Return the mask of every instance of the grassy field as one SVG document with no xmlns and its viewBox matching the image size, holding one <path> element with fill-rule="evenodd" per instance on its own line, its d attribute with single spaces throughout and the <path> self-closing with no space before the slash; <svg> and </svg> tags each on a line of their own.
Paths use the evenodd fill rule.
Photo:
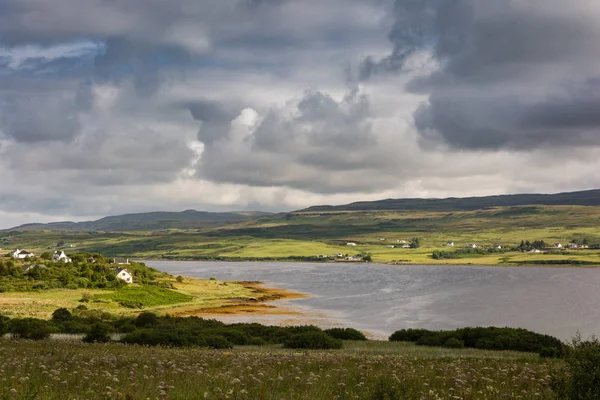
<svg viewBox="0 0 600 400">
<path fill-rule="evenodd" d="M 90 344 L 53 340 L 38 342 L 15 341 L 4 339 L 0 341 L 0 367 L 4 377 L 0 386 L 0 398 L 57 399 L 261 399 L 267 400 L 296 399 L 365 399 L 369 400 L 390 399 L 556 399 L 550 388 L 550 374 L 561 365 L 559 361 L 542 360 L 535 356 L 517 353 L 429 349 L 406 344 L 385 342 L 347 343 L 345 350 L 300 352 L 275 348 L 240 348 L 229 351 L 186 349 L 152 348 L 114 344 Z"/>
<path fill-rule="evenodd" d="M 158 232 L 134 232 L 126 233 L 29 231 L 0 233 L 0 240 L 5 248 L 25 248 L 31 251 L 40 252 L 53 248 L 59 240 L 74 245 L 66 251 L 88 251 L 99 252 L 108 256 L 124 256 L 145 259 L 285 259 L 289 257 L 315 257 L 321 255 L 371 253 L 374 262 L 424 264 L 526 264 L 547 260 L 592 263 L 600 263 L 600 250 L 577 250 L 561 253 L 534 254 L 517 252 L 496 253 L 459 259 L 434 260 L 431 253 L 436 250 L 450 250 L 444 246 L 449 241 L 454 241 L 456 249 L 465 247 L 467 243 L 476 243 L 481 247 L 501 246 L 506 249 L 516 246 L 523 240 L 543 240 L 550 244 L 559 242 L 564 245 L 574 239 L 587 239 L 593 247 L 600 246 L 600 207 L 584 206 L 522 206 L 493 208 L 475 211 L 439 212 L 368 211 L 300 212 L 264 217 L 218 228 L 193 230 L 170 230 Z M 420 237 L 422 246 L 418 249 L 387 248 L 398 244 L 399 240 L 409 241 L 414 237 Z M 346 242 L 357 242 L 357 247 L 346 246 Z"/>
<path fill-rule="evenodd" d="M 66 289 L 31 292 L 16 292 L 2 293 L 0 297 L 0 314 L 12 317 L 32 317 L 48 319 L 57 308 L 66 308 L 71 310 L 82 304 L 86 306 L 88 310 L 93 310 L 121 315 L 137 314 L 141 311 L 152 311 L 164 314 L 191 315 L 203 310 L 216 310 L 244 304 L 244 300 L 248 300 L 254 305 L 257 300 L 292 295 L 284 291 L 279 291 L 260 288 L 256 285 L 186 278 L 181 283 L 172 278 L 161 279 L 174 285 L 175 290 L 168 290 L 155 287 L 143 286 L 131 286 L 116 290 L 94 290 L 82 289 L 72 290 Z M 129 303 L 141 304 L 144 308 L 132 307 Z"/>
</svg>

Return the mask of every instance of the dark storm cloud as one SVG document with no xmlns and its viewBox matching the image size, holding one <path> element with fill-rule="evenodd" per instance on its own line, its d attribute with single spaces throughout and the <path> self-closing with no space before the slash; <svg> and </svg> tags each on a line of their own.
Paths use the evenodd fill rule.
<svg viewBox="0 0 600 400">
<path fill-rule="evenodd" d="M 505 148 L 528 149 L 540 146 L 567 146 L 600 145 L 600 121 L 597 116 L 600 92 L 593 78 L 600 76 L 599 64 L 600 14 L 586 9 L 586 1 L 578 0 L 568 4 L 564 11 L 556 12 L 556 1 L 524 3 L 506 0 L 490 2 L 474 0 L 396 0 L 395 7 L 396 22 L 389 36 L 394 46 L 393 53 L 381 60 L 368 59 L 363 63 L 362 76 L 364 80 L 374 75 L 403 70 L 409 57 L 424 51 L 431 52 L 441 67 L 429 76 L 415 78 L 407 87 L 411 90 L 430 94 L 429 104 L 423 105 L 415 115 L 416 126 L 426 142 L 440 140 L 453 147 L 471 149 L 494 149 Z"/>
<path fill-rule="evenodd" d="M 189 108 L 193 118 L 198 121 L 202 122 L 202 127 L 198 134 L 198 139 L 205 144 L 212 144 L 215 140 L 224 139 L 227 137 L 231 121 L 238 115 L 242 108 L 227 104 L 222 104 L 215 101 L 204 100 L 202 101 L 197 101 L 190 105 Z"/>
<path fill-rule="evenodd" d="M 60 141 L 67 142 L 71 140 L 78 134 L 81 127 L 79 113 L 87 111 L 90 106 L 91 96 L 89 83 L 82 83 L 70 81 L 55 81 L 51 84 L 40 82 L 40 78 L 19 78 L 9 83 L 0 82 L 0 130 L 7 136 L 17 142 L 33 143 L 37 142 Z"/>
</svg>

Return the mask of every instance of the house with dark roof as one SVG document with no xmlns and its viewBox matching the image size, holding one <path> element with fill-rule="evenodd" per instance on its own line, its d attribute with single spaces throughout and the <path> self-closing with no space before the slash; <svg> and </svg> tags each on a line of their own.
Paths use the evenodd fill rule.
<svg viewBox="0 0 600 400">
<path fill-rule="evenodd" d="M 11 255 L 13 258 L 18 259 L 23 259 L 35 257 L 35 254 L 22 250 L 16 249 Z"/>
<path fill-rule="evenodd" d="M 129 284 L 133 283 L 133 278 L 132 276 L 127 269 L 121 268 L 117 268 L 115 272 L 116 272 L 116 278 L 124 281 Z"/>
<path fill-rule="evenodd" d="M 59 262 L 61 261 L 65 263 L 69 263 L 72 262 L 71 258 L 70 258 L 66 255 L 64 251 L 55 251 L 55 252 L 52 259 L 53 262 Z"/>
</svg>

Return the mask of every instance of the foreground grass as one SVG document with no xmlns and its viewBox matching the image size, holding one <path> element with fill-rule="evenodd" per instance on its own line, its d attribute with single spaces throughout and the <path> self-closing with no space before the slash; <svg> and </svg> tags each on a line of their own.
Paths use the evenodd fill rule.
<svg viewBox="0 0 600 400">
<path fill-rule="evenodd" d="M 0 398 L 57 399 L 345 399 L 507 399 L 554 399 L 549 386 L 549 376 L 558 363 L 516 353 L 449 350 L 437 355 L 407 344 L 370 342 L 361 344 L 349 343 L 344 351 L 297 352 L 273 348 L 249 348 L 220 351 L 197 349 L 148 348 L 115 344 L 85 344 L 77 342 L 51 341 L 31 342 L 2 339 L 0 343 L 0 369 L 3 373 Z M 395 392 L 398 397 L 388 397 Z"/>
</svg>

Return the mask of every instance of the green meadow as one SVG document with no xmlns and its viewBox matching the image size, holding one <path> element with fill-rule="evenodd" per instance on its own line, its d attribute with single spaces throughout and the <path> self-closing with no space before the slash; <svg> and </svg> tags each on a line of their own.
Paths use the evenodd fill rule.
<svg viewBox="0 0 600 400">
<path fill-rule="evenodd" d="M 0 398 L 57 399 L 259 399 L 271 400 L 292 399 L 357 399 L 380 400 L 405 399 L 553 399 L 557 398 L 551 387 L 553 373 L 561 367 L 562 361 L 542 359 L 535 355 L 508 352 L 427 348 L 405 343 L 377 342 L 347 342 L 343 350 L 319 351 L 284 350 L 277 346 L 263 347 L 246 346 L 224 351 L 195 348 L 180 349 L 113 344 L 87 344 L 69 340 L 19 341 L 1 339 L 0 344 L 0 368 L 4 375 L 0 389 Z"/>
<path fill-rule="evenodd" d="M 518 265 L 543 264 L 547 262 L 588 265 L 600 262 L 600 206 L 520 206 L 516 207 L 496 207 L 473 211 L 436 212 L 432 211 L 306 211 L 268 216 L 214 228 L 174 229 L 157 232 L 140 232 L 14 231 L 0 233 L 4 248 L 26 248 L 31 251 L 42 252 L 60 242 L 74 244 L 68 251 L 83 251 L 98 252 L 108 256 L 123 256 L 144 259 L 199 260 L 277 260 L 312 259 L 322 255 L 344 255 L 371 254 L 373 262 L 417 264 L 470 264 L 493 265 L 499 264 Z M 506 250 L 516 247 L 523 240 L 544 240 L 547 244 L 560 243 L 564 245 L 574 240 L 588 240 L 590 249 L 552 251 L 545 253 L 526 253 Z M 467 243 L 476 243 L 481 249 L 502 246 L 503 251 L 453 259 L 433 260 L 432 251 L 451 251 L 465 247 Z M 415 237 L 420 238 L 421 247 L 416 249 L 390 248 L 401 245 L 400 241 L 409 241 Z M 456 244 L 453 249 L 445 247 L 449 240 Z M 356 247 L 347 246 L 348 241 L 357 243 Z"/>
</svg>

